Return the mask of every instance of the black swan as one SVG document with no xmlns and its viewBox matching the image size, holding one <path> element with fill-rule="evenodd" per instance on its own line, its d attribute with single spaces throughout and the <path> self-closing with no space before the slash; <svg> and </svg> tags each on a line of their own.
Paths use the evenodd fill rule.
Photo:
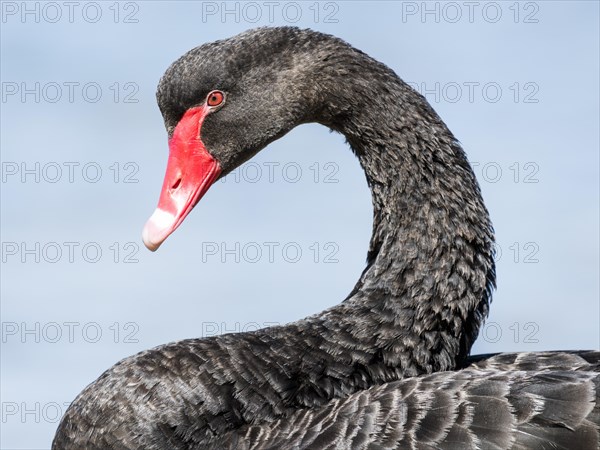
<svg viewBox="0 0 600 450">
<path fill-rule="evenodd" d="M 410 449 L 597 449 L 599 444 L 600 400 L 600 351 L 520 353 L 467 357 L 487 311 L 495 281 L 493 231 L 477 182 L 460 145 L 424 98 L 399 79 L 392 70 L 337 38 L 309 30 L 285 27 L 258 29 L 195 48 L 171 65 L 159 83 L 157 98 L 169 136 L 170 157 L 158 207 L 144 229 L 144 243 L 153 251 L 175 230 L 215 180 L 227 174 L 300 123 L 317 122 L 343 134 L 359 160 L 372 193 L 374 216 L 367 266 L 353 290 L 341 304 L 298 322 L 251 332 L 175 342 L 126 358 L 105 372 L 76 398 L 62 419 L 52 449 L 198 449 L 202 448 L 319 449 L 405 448 Z"/>
</svg>

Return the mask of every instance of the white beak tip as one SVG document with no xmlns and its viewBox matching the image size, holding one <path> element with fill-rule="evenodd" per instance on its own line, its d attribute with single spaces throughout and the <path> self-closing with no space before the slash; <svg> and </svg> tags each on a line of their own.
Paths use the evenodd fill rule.
<svg viewBox="0 0 600 450">
<path fill-rule="evenodd" d="M 145 246 L 152 252 L 156 251 L 172 231 L 175 216 L 158 208 L 156 210 L 146 223 L 142 232 L 142 239 Z"/>
</svg>

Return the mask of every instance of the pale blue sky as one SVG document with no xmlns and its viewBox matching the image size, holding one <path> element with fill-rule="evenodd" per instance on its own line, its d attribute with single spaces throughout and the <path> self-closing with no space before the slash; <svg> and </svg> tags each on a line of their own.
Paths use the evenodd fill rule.
<svg viewBox="0 0 600 450">
<path fill-rule="evenodd" d="M 223 17 L 221 2 L 180 2 L 78 3 L 71 11 L 63 4 L 28 3 L 31 12 L 23 16 L 20 2 L 2 2 L 1 48 L 2 270 L 1 449 L 48 449 L 63 407 L 104 370 L 125 356 L 168 341 L 297 320 L 341 301 L 351 289 L 363 268 L 371 227 L 370 197 L 361 169 L 341 137 L 318 125 L 304 125 L 262 151 L 236 178 L 217 183 L 182 225 L 154 255 L 141 244 L 141 228 L 156 205 L 167 158 L 166 136 L 154 96 L 157 81 L 170 63 L 190 48 L 260 25 L 299 25 L 335 34 L 381 61 L 421 89 L 464 146 L 475 169 L 496 229 L 501 253 L 498 263 L 498 288 L 484 333 L 475 344 L 474 353 L 599 347 L 599 56 L 598 2 L 480 2 L 470 10 L 462 3 L 426 4 L 431 12 L 423 15 L 422 2 L 289 2 L 228 4 L 230 12 Z"/>
</svg>

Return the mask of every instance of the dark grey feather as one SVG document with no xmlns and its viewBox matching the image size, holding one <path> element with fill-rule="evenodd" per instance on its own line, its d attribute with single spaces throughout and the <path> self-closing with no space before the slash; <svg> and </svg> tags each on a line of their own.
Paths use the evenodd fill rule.
<svg viewBox="0 0 600 450">
<path fill-rule="evenodd" d="M 474 364 L 458 372 L 443 372 L 385 384 L 356 393 L 345 399 L 335 400 L 321 408 L 298 411 L 290 416 L 268 424 L 247 425 L 213 440 L 206 448 L 267 450 L 284 449 L 433 449 L 446 450 L 504 449 L 524 450 L 559 449 L 597 450 L 599 443 L 600 385 L 600 352 L 588 352 L 584 355 L 596 363 L 589 364 L 583 357 L 566 353 L 549 352 L 506 355 L 515 358 L 525 358 L 531 366 L 538 360 L 542 369 L 525 370 L 517 364 L 507 364 L 505 355 L 497 355 L 485 360 L 485 364 Z"/>
</svg>

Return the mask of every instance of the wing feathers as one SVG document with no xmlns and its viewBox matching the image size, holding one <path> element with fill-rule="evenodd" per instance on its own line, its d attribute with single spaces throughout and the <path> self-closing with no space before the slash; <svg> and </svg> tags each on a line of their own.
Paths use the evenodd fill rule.
<svg viewBox="0 0 600 450">
<path fill-rule="evenodd" d="M 486 450 L 490 449 L 539 450 L 599 450 L 598 419 L 600 415 L 600 352 L 589 352 L 584 354 L 570 353 L 506 354 L 487 357 L 458 372 L 444 372 L 389 383 L 362 391 L 343 399 L 339 399 L 317 409 L 304 409 L 274 422 L 250 425 L 228 433 L 211 442 L 211 448 L 228 449 L 285 449 L 345 449 Z"/>
</svg>

